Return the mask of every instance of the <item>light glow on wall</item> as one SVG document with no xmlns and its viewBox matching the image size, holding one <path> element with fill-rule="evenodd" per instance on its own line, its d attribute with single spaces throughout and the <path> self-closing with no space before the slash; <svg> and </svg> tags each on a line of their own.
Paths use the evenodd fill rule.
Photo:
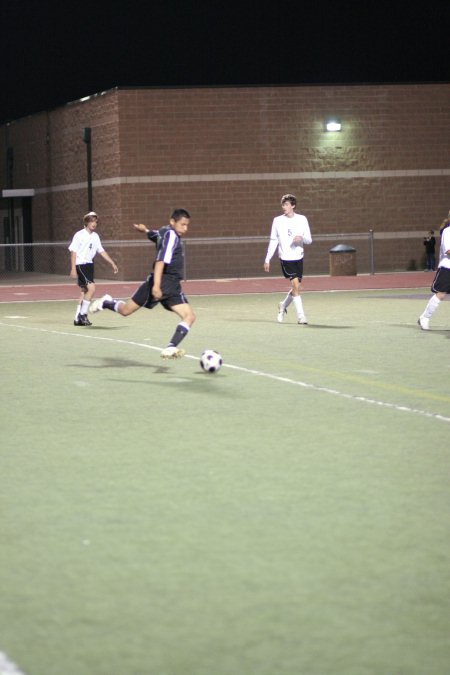
<svg viewBox="0 0 450 675">
<path fill-rule="evenodd" d="M 340 121 L 336 119 L 331 119 L 326 121 L 325 126 L 325 130 L 328 131 L 341 131 L 342 126 Z"/>
</svg>

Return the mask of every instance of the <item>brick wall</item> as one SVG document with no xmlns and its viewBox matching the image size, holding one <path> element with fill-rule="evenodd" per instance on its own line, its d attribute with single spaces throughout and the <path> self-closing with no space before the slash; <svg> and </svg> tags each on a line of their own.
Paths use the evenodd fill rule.
<svg viewBox="0 0 450 675">
<path fill-rule="evenodd" d="M 33 199 L 33 235 L 36 240 L 68 240 L 81 224 L 81 217 L 87 210 L 86 169 L 86 146 L 82 138 L 83 127 L 91 127 L 95 211 L 100 213 L 99 231 L 104 240 L 137 238 L 131 226 L 134 221 L 157 227 L 165 223 L 173 207 L 186 207 L 192 215 L 189 237 L 213 237 L 268 236 L 272 218 L 279 213 L 280 195 L 292 191 L 299 199 L 298 210 L 308 216 L 313 235 L 342 232 L 400 233 L 399 239 L 375 241 L 377 270 L 408 269 L 414 263 L 420 270 L 423 251 L 422 240 L 425 230 L 438 228 L 450 205 L 450 129 L 448 123 L 450 84 L 410 85 L 242 87 L 146 89 L 117 89 L 12 123 L 1 130 L 2 151 L 8 145 L 15 149 L 14 187 L 34 187 L 38 193 Z M 260 274 L 265 245 L 221 246 L 217 248 L 192 245 L 189 255 L 190 276 L 243 276 Z M 308 248 L 309 273 L 326 273 L 328 266 L 326 243 Z M 324 133 L 324 120 L 334 114 L 342 120 L 342 132 Z M 127 253 L 122 266 L 122 278 L 136 278 L 132 257 Z M 361 251 L 361 271 L 367 263 Z M 3 162 L 1 178 L 5 186 L 5 167 Z"/>
</svg>

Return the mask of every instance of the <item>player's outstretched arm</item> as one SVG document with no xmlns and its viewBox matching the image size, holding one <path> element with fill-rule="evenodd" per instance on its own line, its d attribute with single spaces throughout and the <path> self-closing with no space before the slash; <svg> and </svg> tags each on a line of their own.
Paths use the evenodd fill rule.
<svg viewBox="0 0 450 675">
<path fill-rule="evenodd" d="M 146 233 L 149 240 L 155 243 L 157 243 L 159 234 L 157 230 L 152 230 L 148 228 L 145 224 L 133 224 L 133 227 L 137 230 L 143 233 Z"/>
<path fill-rule="evenodd" d="M 141 224 L 133 224 L 133 227 L 137 230 L 143 233 L 148 233 L 149 231 L 145 224 L 139 223 Z"/>
</svg>

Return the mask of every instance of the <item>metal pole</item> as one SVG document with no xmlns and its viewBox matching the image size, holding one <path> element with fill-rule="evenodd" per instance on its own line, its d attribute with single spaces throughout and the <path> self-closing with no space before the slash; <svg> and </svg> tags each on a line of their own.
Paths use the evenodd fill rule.
<svg viewBox="0 0 450 675">
<path fill-rule="evenodd" d="M 370 274 L 373 275 L 375 274 L 374 247 L 374 233 L 373 229 L 369 229 L 369 248 L 370 270 Z"/>
<path fill-rule="evenodd" d="M 88 211 L 92 211 L 93 209 L 92 179 L 92 164 L 91 141 L 91 128 L 88 127 L 83 129 L 83 140 L 86 144 L 87 160 L 87 179 L 88 201 Z"/>
<path fill-rule="evenodd" d="M 5 243 L 10 244 L 14 243 L 14 220 L 15 216 L 14 211 L 14 198 L 10 197 L 8 200 L 8 217 L 4 233 Z M 6 150 L 6 160 L 7 164 L 6 169 L 6 184 L 7 188 L 13 188 L 14 164 L 14 147 L 8 146 Z M 11 247 L 5 250 L 5 257 L 6 269 L 10 271 L 15 269 L 13 262 L 16 250 Z"/>
</svg>

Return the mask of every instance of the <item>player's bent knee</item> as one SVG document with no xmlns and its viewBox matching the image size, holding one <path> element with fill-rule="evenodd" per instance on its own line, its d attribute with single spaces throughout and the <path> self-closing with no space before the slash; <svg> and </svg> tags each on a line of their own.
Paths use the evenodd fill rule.
<svg viewBox="0 0 450 675">
<path fill-rule="evenodd" d="M 123 316 L 128 316 L 130 315 L 140 307 L 136 306 L 131 306 L 127 303 L 123 303 L 118 306 L 117 311 Z"/>
<path fill-rule="evenodd" d="M 187 312 L 187 313 L 183 318 L 184 321 L 190 325 L 191 325 L 195 322 L 196 318 L 196 317 L 195 313 L 191 310 Z"/>
</svg>

